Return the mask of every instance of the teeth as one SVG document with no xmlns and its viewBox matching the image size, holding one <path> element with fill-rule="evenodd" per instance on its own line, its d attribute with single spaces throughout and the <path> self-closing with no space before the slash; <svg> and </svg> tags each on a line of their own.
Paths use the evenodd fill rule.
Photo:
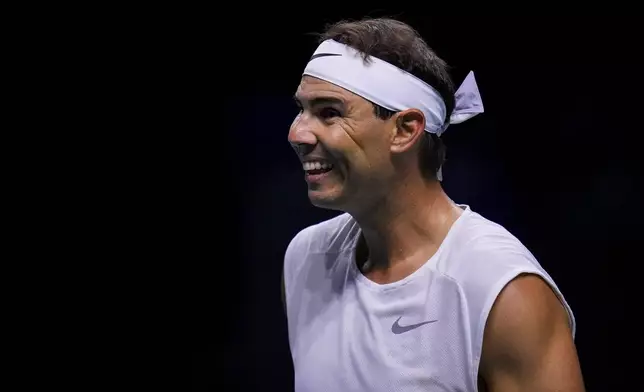
<svg viewBox="0 0 644 392">
<path fill-rule="evenodd" d="M 314 170 L 327 169 L 331 169 L 333 166 L 330 164 L 324 162 L 316 161 L 314 162 L 307 162 L 303 163 L 303 169 L 306 171 Z"/>
</svg>

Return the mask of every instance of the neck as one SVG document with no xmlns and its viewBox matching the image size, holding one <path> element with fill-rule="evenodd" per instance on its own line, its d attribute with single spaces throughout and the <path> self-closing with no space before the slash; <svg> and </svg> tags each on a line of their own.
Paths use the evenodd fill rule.
<svg viewBox="0 0 644 392">
<path fill-rule="evenodd" d="M 462 212 L 461 208 L 451 201 L 437 181 L 429 182 L 419 179 L 415 182 L 406 181 L 389 189 L 388 194 L 366 213 L 353 215 L 361 228 L 363 237 L 360 241 L 357 252 L 359 265 L 369 259 L 369 264 L 363 267 L 363 271 L 382 271 L 389 276 L 383 280 L 396 280 L 395 275 L 400 278 L 416 269 L 430 258 L 441 244 L 450 228 Z"/>
</svg>

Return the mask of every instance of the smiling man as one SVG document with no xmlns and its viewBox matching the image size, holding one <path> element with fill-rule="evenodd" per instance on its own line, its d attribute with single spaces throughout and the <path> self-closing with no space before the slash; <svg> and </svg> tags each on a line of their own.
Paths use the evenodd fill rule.
<svg viewBox="0 0 644 392">
<path fill-rule="evenodd" d="M 440 136 L 450 124 L 461 123 L 484 110 L 471 72 L 455 94 L 446 66 L 409 25 L 390 19 L 374 19 L 334 24 L 322 36 L 321 42 L 305 69 L 295 97 L 302 109 L 291 126 L 288 138 L 302 162 L 310 200 L 315 206 L 345 212 L 337 217 L 302 230 L 290 243 L 285 256 L 283 288 L 297 391 L 394 391 L 398 392 L 419 391 L 584 391 L 584 387 L 574 343 L 575 319 L 558 287 L 529 251 L 509 231 L 474 212 L 469 206 L 454 203 L 442 190 L 440 179 L 445 152 Z"/>
</svg>

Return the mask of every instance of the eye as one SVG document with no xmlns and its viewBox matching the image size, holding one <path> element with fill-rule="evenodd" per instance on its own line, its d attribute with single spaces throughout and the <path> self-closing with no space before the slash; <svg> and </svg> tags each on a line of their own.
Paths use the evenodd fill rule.
<svg viewBox="0 0 644 392">
<path fill-rule="evenodd" d="M 340 112 L 336 109 L 328 107 L 321 109 L 318 113 L 319 117 L 323 119 L 330 119 L 332 118 L 341 116 Z"/>
</svg>

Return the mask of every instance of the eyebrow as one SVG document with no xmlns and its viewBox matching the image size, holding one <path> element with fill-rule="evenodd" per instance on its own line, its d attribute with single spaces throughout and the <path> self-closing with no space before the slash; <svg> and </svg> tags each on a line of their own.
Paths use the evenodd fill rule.
<svg viewBox="0 0 644 392">
<path fill-rule="evenodd" d="M 307 100 L 309 106 L 313 106 L 336 105 L 340 105 L 344 106 L 346 104 L 344 100 L 334 97 L 327 97 L 321 96 L 323 97 L 317 97 Z M 297 96 L 293 96 L 296 103 L 301 104 L 302 102 Z"/>
</svg>

